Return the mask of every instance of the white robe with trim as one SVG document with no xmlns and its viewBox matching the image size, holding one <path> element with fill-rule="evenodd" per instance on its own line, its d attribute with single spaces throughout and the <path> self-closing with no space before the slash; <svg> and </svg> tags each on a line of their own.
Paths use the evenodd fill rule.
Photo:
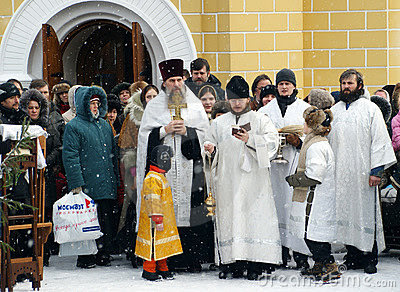
<svg viewBox="0 0 400 292">
<path fill-rule="evenodd" d="M 289 219 L 292 206 L 292 198 L 293 188 L 289 186 L 285 179 L 288 176 L 295 173 L 297 167 L 299 152 L 299 150 L 289 144 L 283 148 L 283 157 L 290 162 L 286 164 L 271 163 L 271 178 L 274 197 L 278 215 L 282 245 L 304 254 L 310 254 L 309 250 L 303 238 L 298 238 L 289 232 Z M 283 118 L 276 98 L 261 108 L 258 112 L 265 114 L 270 117 L 271 120 L 277 129 L 291 125 L 304 125 L 303 113 L 311 105 L 298 98 L 291 104 L 287 108 Z"/>
<path fill-rule="evenodd" d="M 311 145 L 308 149 L 306 155 L 306 168 L 305 173 L 308 178 L 316 180 L 322 183 L 316 185 L 310 214 L 307 229 L 307 239 L 319 242 L 328 242 L 332 243 L 336 238 L 336 199 L 334 173 L 335 168 L 334 159 L 334 155 L 328 141 L 321 141 Z M 299 238 L 304 238 L 305 236 L 307 199 L 305 202 L 292 202 L 292 210 L 290 216 L 290 232 Z"/>
<path fill-rule="evenodd" d="M 250 111 L 240 116 L 237 125 L 243 125 L 250 122 L 249 140 L 246 147 L 244 142 L 232 136 L 231 126 L 236 124 L 236 116 L 231 113 L 227 113 L 215 119 L 212 123 L 210 131 L 206 136 L 206 143 L 210 143 L 216 146 L 217 151 L 213 161 L 213 170 L 215 167 L 218 178 L 215 186 L 216 208 L 216 229 L 217 247 L 220 263 L 227 264 L 239 260 L 243 260 L 276 264 L 281 263 L 281 247 L 276 210 L 273 198 L 269 171 L 270 159 L 276 152 L 278 143 L 277 131 L 269 118 L 256 112 Z"/>
<path fill-rule="evenodd" d="M 378 193 L 376 187 L 369 187 L 370 170 L 379 166 L 388 167 L 397 161 L 392 146 L 381 111 L 377 106 L 366 98 L 362 97 L 355 101 L 346 110 L 346 104 L 340 101 L 331 108 L 333 115 L 332 130 L 328 137 L 335 156 L 336 168 L 335 172 L 337 221 L 338 227 L 337 240 L 341 243 L 354 246 L 363 251 L 372 251 L 375 233 L 379 252 L 385 248 L 381 213 Z"/>
<path fill-rule="evenodd" d="M 181 135 L 175 134 L 167 134 L 164 140 L 164 144 L 169 146 L 173 149 L 174 155 L 172 159 L 172 166 L 170 170 L 166 175 L 167 179 L 171 185 L 176 221 L 178 227 L 190 227 L 191 197 L 191 193 L 193 173 L 193 161 L 185 158 L 181 152 Z M 154 128 L 167 126 L 171 121 L 171 112 L 168 108 L 168 97 L 163 91 L 148 103 L 143 114 L 139 131 L 137 157 L 137 214 L 140 215 L 140 209 L 141 191 L 145 173 L 148 139 L 150 133 Z M 190 89 L 186 88 L 186 98 L 187 108 L 182 108 L 181 113 L 185 126 L 195 128 L 199 141 L 202 146 L 204 136 L 209 128 L 209 121 L 205 111 L 199 99 L 192 93 Z"/>
</svg>

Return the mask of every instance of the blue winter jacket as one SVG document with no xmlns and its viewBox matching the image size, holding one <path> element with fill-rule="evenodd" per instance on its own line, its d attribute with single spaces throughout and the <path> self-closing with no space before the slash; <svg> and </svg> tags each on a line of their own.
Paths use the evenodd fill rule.
<svg viewBox="0 0 400 292">
<path fill-rule="evenodd" d="M 94 86 L 90 87 L 81 87 L 77 89 L 75 93 L 76 117 L 66 124 L 64 136 L 62 156 L 68 182 L 69 190 L 79 187 L 94 200 L 107 199 L 116 199 L 118 180 L 118 164 L 116 152 L 116 146 L 111 127 L 108 122 L 101 118 L 107 113 L 107 105 L 106 94 L 102 88 Z M 101 104 L 99 107 L 99 117 L 95 119 L 90 110 L 90 99 L 93 95 L 97 95 L 100 99 Z"/>
</svg>

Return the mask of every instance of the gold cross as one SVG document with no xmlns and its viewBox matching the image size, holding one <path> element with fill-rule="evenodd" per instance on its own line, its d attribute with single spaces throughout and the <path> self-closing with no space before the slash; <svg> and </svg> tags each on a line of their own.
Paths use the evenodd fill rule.
<svg viewBox="0 0 400 292">
<path fill-rule="evenodd" d="M 173 120 L 183 120 L 182 116 L 181 115 L 181 109 L 183 108 L 187 108 L 187 104 L 185 103 L 181 103 L 183 99 L 183 96 L 177 92 L 175 92 L 171 98 L 170 100 L 173 101 L 168 103 L 168 109 L 172 110 L 173 108 L 175 111 L 175 115 L 172 115 L 172 111 L 171 110 L 171 115 Z"/>
</svg>

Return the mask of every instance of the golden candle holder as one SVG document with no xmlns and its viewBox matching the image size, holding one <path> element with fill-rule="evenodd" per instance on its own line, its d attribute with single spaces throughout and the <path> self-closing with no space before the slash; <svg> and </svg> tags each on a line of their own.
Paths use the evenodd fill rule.
<svg viewBox="0 0 400 292">
<path fill-rule="evenodd" d="M 206 208 L 208 211 L 207 217 L 214 216 L 215 216 L 216 202 L 214 197 L 213 196 L 211 191 L 210 191 L 205 201 L 206 207 Z"/>
</svg>

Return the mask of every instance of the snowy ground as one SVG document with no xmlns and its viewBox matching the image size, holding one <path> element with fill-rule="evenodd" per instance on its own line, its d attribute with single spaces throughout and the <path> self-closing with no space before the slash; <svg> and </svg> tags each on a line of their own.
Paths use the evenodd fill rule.
<svg viewBox="0 0 400 292">
<path fill-rule="evenodd" d="M 133 269 L 124 256 L 115 256 L 111 267 L 98 267 L 88 270 L 79 269 L 75 267 L 76 257 L 59 258 L 53 255 L 50 260 L 50 267 L 44 267 L 44 279 L 41 283 L 41 291 L 55 291 L 59 292 L 68 291 L 149 291 L 153 290 L 188 291 L 200 290 L 205 291 L 236 291 L 240 290 L 265 291 L 310 291 L 323 291 L 327 290 L 334 291 L 400 291 L 400 263 L 398 259 L 400 251 L 392 251 L 388 254 L 384 254 L 379 258 L 378 273 L 374 275 L 368 275 L 360 271 L 346 271 L 338 282 L 329 284 L 323 284 L 307 281 L 300 277 L 297 270 L 277 270 L 273 273 L 272 278 L 256 282 L 243 279 L 236 279 L 222 280 L 218 278 L 218 271 L 205 271 L 199 274 L 178 273 L 174 281 L 149 282 L 141 278 L 141 269 Z M 16 284 L 14 291 L 32 291 L 30 282 Z M 341 261 L 343 255 L 338 255 L 337 260 Z"/>
</svg>

